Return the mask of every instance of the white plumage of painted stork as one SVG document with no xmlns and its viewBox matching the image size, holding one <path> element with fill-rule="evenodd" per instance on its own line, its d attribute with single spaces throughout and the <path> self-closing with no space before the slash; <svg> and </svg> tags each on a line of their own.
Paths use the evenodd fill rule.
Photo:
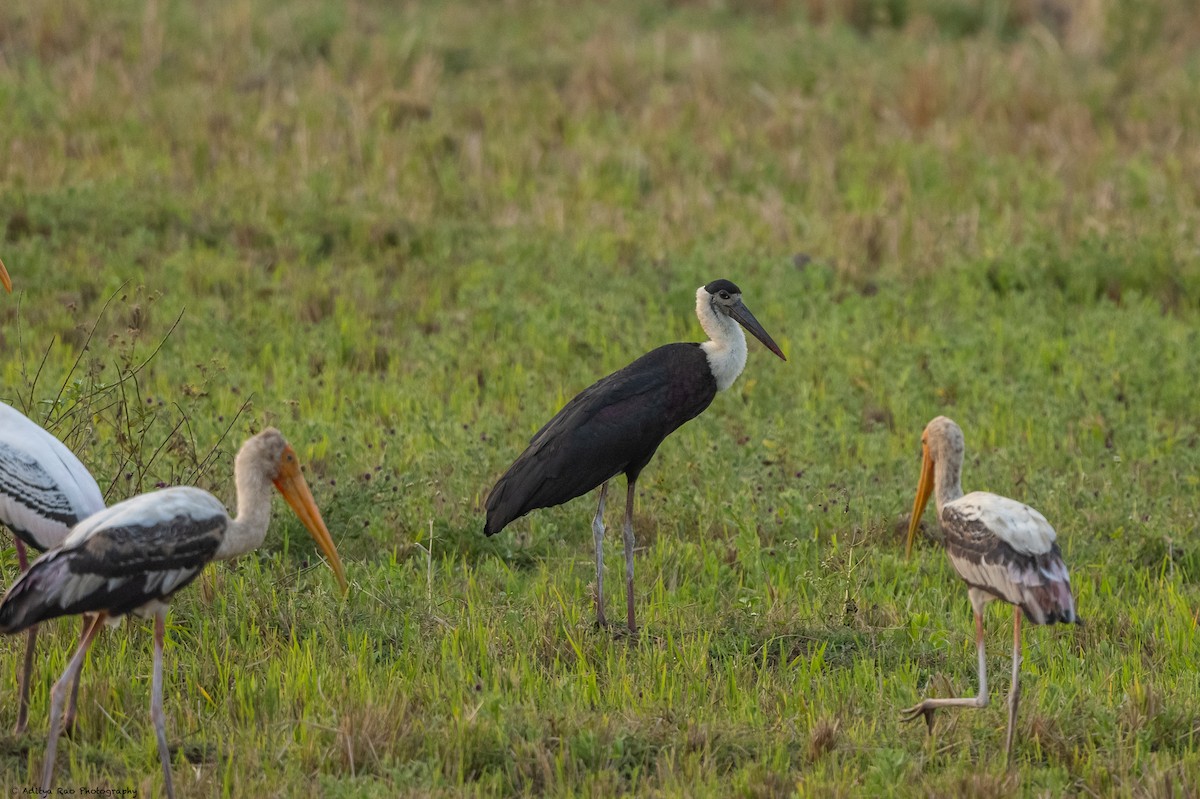
<svg viewBox="0 0 1200 799">
<path fill-rule="evenodd" d="M 98 614 L 62 675 L 51 690 L 50 730 L 43 769 L 42 789 L 50 790 L 64 695 L 102 624 L 132 612 L 155 619 L 151 714 L 156 733 L 167 796 L 174 797 L 162 704 L 162 665 L 167 599 L 195 579 L 212 559 L 230 559 L 258 548 L 265 538 L 271 515 L 271 484 L 277 488 L 311 534 L 329 562 L 344 593 L 348 589 L 340 558 L 299 467 L 295 452 L 278 430 L 271 427 L 244 442 L 236 458 L 237 516 L 232 518 L 219 500 L 206 491 L 191 487 L 174 487 L 139 495 L 95 514 L 76 526 L 61 547 L 45 553 L 12 585 L 0 603 L 0 633 L 15 633 L 46 619 L 64 615 L 90 612 Z"/>
<path fill-rule="evenodd" d="M 94 478 L 73 453 L 57 438 L 7 404 L 0 403 L 0 522 L 14 533 L 20 572 L 28 569 L 26 545 L 42 552 L 61 546 L 76 523 L 105 508 L 104 498 Z M 13 734 L 22 735 L 27 725 L 29 683 L 37 634 L 37 625 L 27 628 L 25 653 L 19 684 L 18 712 Z M 65 724 L 69 729 L 74 721 L 78 681 L 72 688 Z"/>
<path fill-rule="evenodd" d="M 961 472 L 965 447 L 962 429 L 951 419 L 939 415 L 927 425 L 922 435 L 923 464 L 907 537 L 906 557 L 910 552 L 928 498 L 934 493 L 939 520 L 945 536 L 945 550 L 958 575 L 967 583 L 975 621 L 979 690 L 975 698 L 928 698 L 902 712 L 904 722 L 923 716 L 931 730 L 934 710 L 947 706 L 983 707 L 988 704 L 983 613 L 987 603 L 996 599 L 1014 605 L 1012 670 L 1005 758 L 1011 762 L 1019 695 L 1019 669 L 1021 661 L 1021 614 L 1034 624 L 1081 623 L 1070 588 L 1069 575 L 1056 540 L 1056 532 L 1041 513 L 1023 503 L 987 492 L 962 493 Z"/>
</svg>

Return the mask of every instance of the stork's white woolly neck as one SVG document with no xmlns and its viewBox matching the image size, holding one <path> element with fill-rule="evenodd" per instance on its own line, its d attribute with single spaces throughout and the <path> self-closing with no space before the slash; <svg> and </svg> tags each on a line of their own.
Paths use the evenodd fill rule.
<svg viewBox="0 0 1200 799">
<path fill-rule="evenodd" d="M 696 291 L 696 315 L 710 340 L 701 344 L 720 392 L 730 387 L 744 369 L 747 357 L 747 347 L 744 334 L 739 324 L 730 317 L 714 308 L 711 296 L 703 285 Z"/>
</svg>

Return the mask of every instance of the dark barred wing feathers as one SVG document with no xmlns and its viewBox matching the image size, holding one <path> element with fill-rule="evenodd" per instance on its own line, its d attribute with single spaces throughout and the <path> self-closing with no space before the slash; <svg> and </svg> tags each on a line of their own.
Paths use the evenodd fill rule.
<svg viewBox="0 0 1200 799">
<path fill-rule="evenodd" d="M 946 538 L 946 551 L 955 569 L 968 584 L 1009 603 L 1020 606 L 1028 619 L 1037 624 L 1062 623 L 1080 623 L 1070 588 L 1069 574 L 1052 528 L 1037 511 L 1013 500 L 979 492 L 945 505 L 940 517 Z M 972 504 L 972 498 L 982 498 L 984 504 Z"/>
<path fill-rule="evenodd" d="M 59 540 L 65 537 L 70 528 L 80 520 L 69 499 L 41 464 L 27 454 L 0 440 L 0 512 L 0 517 L 13 532 L 27 544 L 41 550 L 48 548 L 48 543 L 35 536 L 29 528 L 52 526 L 57 527 Z"/>
<path fill-rule="evenodd" d="M 0 631 L 12 633 L 56 616 L 103 610 L 113 617 L 128 613 L 151 601 L 165 599 L 192 581 L 216 554 L 229 518 L 222 509 L 220 513 L 180 513 L 155 520 L 150 524 L 117 524 L 93 528 L 82 541 L 69 540 L 63 548 L 44 553 L 11 587 L 0 604 Z"/>
<path fill-rule="evenodd" d="M 95 480 L 70 450 L 50 433 L 7 404 L 0 402 L 0 524 L 8 527 L 23 541 L 40 552 L 60 545 L 73 527 L 81 520 L 104 509 L 104 498 Z"/>
</svg>

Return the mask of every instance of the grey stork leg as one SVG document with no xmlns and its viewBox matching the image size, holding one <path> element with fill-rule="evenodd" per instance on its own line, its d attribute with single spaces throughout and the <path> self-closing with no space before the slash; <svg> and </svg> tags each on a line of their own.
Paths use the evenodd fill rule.
<svg viewBox="0 0 1200 799">
<path fill-rule="evenodd" d="M 926 698 L 916 705 L 902 711 L 901 722 L 911 722 L 923 716 L 926 722 L 929 732 L 932 733 L 934 712 L 937 708 L 954 706 L 982 708 L 988 704 L 988 695 L 986 677 L 986 664 L 984 632 L 982 614 L 982 604 L 976 604 L 973 598 L 978 664 L 979 690 L 977 697 L 955 698 Z"/>
<path fill-rule="evenodd" d="M 625 574 L 626 578 L 627 622 L 630 633 L 637 633 L 635 610 L 634 583 L 634 553 L 635 541 L 633 527 L 633 514 L 636 480 L 631 478 L 628 482 L 624 522 L 624 549 L 626 564 Z"/>
<path fill-rule="evenodd" d="M 599 628 L 607 625 L 604 608 L 605 604 L 603 592 L 603 538 L 605 531 L 603 520 L 607 487 L 607 480 L 600 487 L 598 508 L 592 524 L 592 528 L 595 546 L 596 564 L 596 587 L 595 594 L 596 616 L 596 623 Z"/>
<path fill-rule="evenodd" d="M 87 651 L 103 624 L 105 613 L 101 612 L 97 614 L 91 628 L 81 641 L 75 653 L 63 674 L 51 689 L 51 705 L 49 717 L 50 731 L 46 749 L 41 788 L 49 792 L 54 769 L 57 742 L 61 729 L 63 707 L 70 684 L 77 676 L 86 655 Z"/>
<path fill-rule="evenodd" d="M 19 681 L 19 690 L 17 719 L 13 731 L 14 736 L 24 735 L 27 727 L 29 689 L 38 629 L 36 625 L 29 628 L 26 633 L 26 643 L 24 659 Z"/>
<path fill-rule="evenodd" d="M 77 712 L 77 701 L 82 667 L 73 681 L 69 703 L 64 717 L 63 726 L 64 733 L 69 736 L 73 735 Z M 90 629 L 93 618 L 91 614 L 82 614 L 81 642 Z"/>
<path fill-rule="evenodd" d="M 165 722 L 163 706 L 163 653 L 165 630 L 166 607 L 161 605 L 155 613 L 154 656 L 154 667 L 152 681 L 151 716 L 155 729 L 164 778 L 165 794 L 169 799 L 174 799 L 173 784 L 171 774 L 170 755 L 165 733 Z"/>
<path fill-rule="evenodd" d="M 1009 708 L 1008 728 L 1006 738 L 1006 767 L 1011 765 L 1016 720 L 1020 694 L 1019 683 L 1019 668 L 1022 661 L 1021 646 L 1021 620 L 1022 612 L 1020 606 L 1014 606 L 1014 615 L 1012 669 L 1012 680 L 1008 702 Z"/>
</svg>

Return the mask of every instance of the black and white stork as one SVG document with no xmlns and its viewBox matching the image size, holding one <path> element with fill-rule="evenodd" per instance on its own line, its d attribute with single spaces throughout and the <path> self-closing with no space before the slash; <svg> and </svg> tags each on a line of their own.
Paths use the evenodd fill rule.
<svg viewBox="0 0 1200 799">
<path fill-rule="evenodd" d="M 14 533 L 20 572 L 28 569 L 26 545 L 43 552 L 61 545 L 74 525 L 83 519 L 104 509 L 104 498 L 94 478 L 73 453 L 53 435 L 7 404 L 0 403 L 0 522 Z M 25 655 L 20 677 L 17 716 L 14 734 L 23 734 L 27 723 L 29 684 L 37 635 L 37 625 L 27 628 Z M 77 681 L 72 688 L 65 724 L 68 729 L 73 725 L 78 685 Z"/>
<path fill-rule="evenodd" d="M 93 613 L 97 616 L 51 693 L 50 727 L 41 787 L 47 791 L 51 786 L 62 705 L 67 685 L 76 677 L 88 649 L 103 624 L 132 612 L 155 619 L 151 714 L 156 733 L 167 797 L 174 796 L 162 703 L 162 664 L 167 600 L 197 577 L 210 561 L 230 559 L 258 548 L 265 538 L 271 515 L 271 484 L 277 488 L 311 534 L 329 562 L 344 592 L 348 586 L 336 549 L 301 471 L 294 451 L 279 431 L 271 427 L 244 442 L 235 461 L 238 516 L 231 517 L 221 502 L 210 493 L 194 487 L 173 487 L 139 495 L 91 516 L 76 526 L 61 546 L 40 556 L 0 600 L 0 633 L 15 633 L 47 619 L 68 614 Z"/>
<path fill-rule="evenodd" d="M 605 625 L 603 582 L 603 517 L 608 481 L 623 472 L 627 481 L 624 527 L 627 622 L 630 632 L 637 632 L 633 588 L 634 552 L 633 510 L 636 480 L 665 437 L 705 410 L 719 391 L 729 388 L 743 370 L 748 354 L 741 325 L 781 359 L 787 358 L 742 301 L 742 291 L 729 280 L 716 280 L 696 290 L 696 314 L 710 340 L 703 343 L 674 343 L 657 348 L 579 393 L 536 433 L 528 446 L 493 487 L 486 501 L 486 535 L 498 534 L 507 524 L 533 510 L 562 504 L 599 486 L 599 503 L 592 525 L 596 558 L 596 613 L 598 625 Z"/>
<path fill-rule="evenodd" d="M 904 722 L 923 717 L 931 731 L 934 711 L 939 707 L 960 706 L 980 708 L 988 704 L 983 616 L 985 605 L 993 599 L 1014 605 L 1012 669 L 1005 757 L 1011 762 L 1019 695 L 1019 669 L 1021 662 L 1021 614 L 1034 624 L 1081 623 L 1070 588 L 1069 575 L 1056 540 L 1056 532 L 1043 515 L 1024 503 L 986 492 L 962 493 L 961 471 L 965 449 L 962 429 L 951 419 L 939 415 L 927 425 L 922 435 L 923 463 L 907 537 L 906 555 L 910 553 L 921 516 L 931 494 L 935 496 L 938 517 L 945 537 L 945 550 L 956 572 L 967 584 L 975 621 L 979 690 L 974 698 L 928 698 L 902 712 Z"/>
</svg>

